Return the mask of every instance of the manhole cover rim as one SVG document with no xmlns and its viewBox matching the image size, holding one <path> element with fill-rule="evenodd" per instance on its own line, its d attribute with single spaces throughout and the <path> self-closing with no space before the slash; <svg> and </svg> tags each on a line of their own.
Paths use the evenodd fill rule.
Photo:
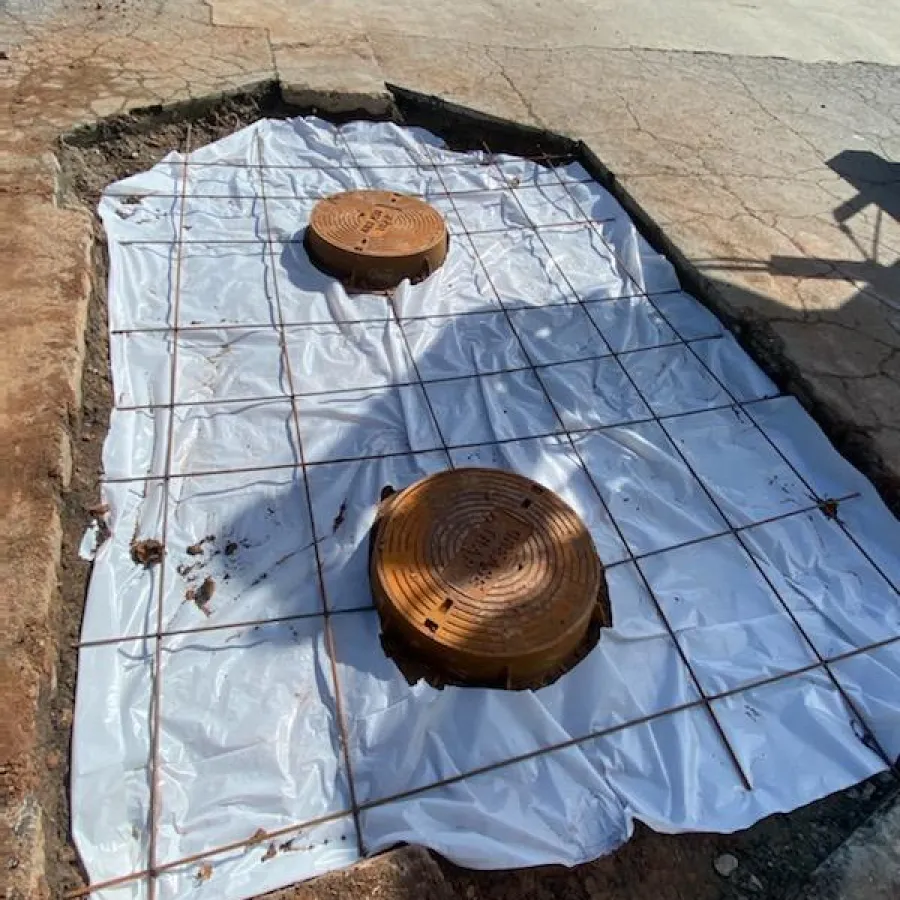
<svg viewBox="0 0 900 900">
<path fill-rule="evenodd" d="M 432 273 L 444 263 L 449 247 L 449 237 L 445 222 L 437 210 L 418 197 L 387 190 L 351 190 L 323 198 L 313 207 L 303 241 L 314 264 L 341 280 L 381 286 L 395 286 L 405 278 L 415 281 Z"/>
<path fill-rule="evenodd" d="M 373 591 L 384 628 L 445 669 L 466 680 L 501 677 L 505 673 L 515 681 L 527 681 L 558 668 L 573 655 L 593 622 L 610 625 L 605 573 L 588 530 L 575 511 L 556 494 L 525 476 L 497 469 L 473 467 L 433 473 L 392 496 L 381 509 L 374 533 L 370 573 Z M 505 623 L 502 596 L 492 596 L 483 579 L 477 582 L 474 594 L 457 585 L 446 584 L 428 556 L 427 526 L 440 521 L 441 513 L 432 506 L 454 478 L 459 485 L 456 496 L 481 490 L 490 509 L 502 509 L 505 500 L 517 492 L 534 500 L 524 512 L 539 523 L 533 529 L 543 557 L 539 562 L 551 575 L 552 595 L 539 602 L 536 597 L 526 598 L 530 618 L 519 634 L 510 617 L 523 603 L 521 596 L 506 610 Z M 569 557 L 582 565 L 574 578 L 560 569 L 553 545 L 539 527 L 544 518 L 556 518 L 568 527 Z M 411 557 L 398 565 L 398 554 L 420 551 L 425 547 L 425 574 L 411 577 L 420 557 Z M 437 612 L 445 601 L 455 614 L 449 625 Z M 493 599 L 487 616 L 478 612 L 479 597 Z M 407 532 L 418 523 L 422 527 L 414 545 Z M 512 630 L 497 640 L 496 624 Z M 489 557 L 495 546 L 484 539 Z M 470 561 L 480 571 L 477 553 Z M 485 633 L 478 632 L 478 623 L 485 623 Z M 517 543 L 510 552 L 520 552 Z M 495 486 L 485 490 L 482 484 Z"/>
</svg>

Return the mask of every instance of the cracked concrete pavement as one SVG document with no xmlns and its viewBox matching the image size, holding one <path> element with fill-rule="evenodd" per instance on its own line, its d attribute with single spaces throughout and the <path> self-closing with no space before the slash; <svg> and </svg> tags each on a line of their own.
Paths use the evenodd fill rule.
<svg viewBox="0 0 900 900">
<path fill-rule="evenodd" d="M 289 102 L 321 101 L 379 112 L 389 107 L 386 81 L 583 139 L 615 176 L 623 190 L 662 228 L 669 251 L 693 269 L 708 299 L 830 428 L 842 449 L 874 475 L 890 501 L 900 497 L 900 168 L 900 8 L 859 2 L 676 2 L 589 0 L 480 0 L 321 4 L 302 0 L 0 0 L 0 191 L 3 327 L 0 482 L 5 550 L 0 565 L 4 596 L 0 649 L 0 692 L 5 708 L 19 711 L 0 731 L 0 856 L 9 897 L 43 898 L 43 822 L 39 803 L 46 700 L 53 694 L 56 653 L 53 630 L 60 558 L 60 500 L 71 474 L 70 424 L 77 419 L 93 225 L 88 213 L 63 206 L 53 143 L 61 132 L 113 114 L 227 92 L 278 77 Z"/>
</svg>

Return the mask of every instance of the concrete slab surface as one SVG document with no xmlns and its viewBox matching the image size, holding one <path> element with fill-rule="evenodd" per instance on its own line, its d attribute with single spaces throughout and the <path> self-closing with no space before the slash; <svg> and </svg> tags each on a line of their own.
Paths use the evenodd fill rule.
<svg viewBox="0 0 900 900">
<path fill-rule="evenodd" d="M 887 64 L 900 63 L 900 52 L 892 38 L 900 27 L 900 10 L 879 4 L 842 4 L 833 0 L 758 0 L 751 2 L 699 0 L 664 3 L 642 0 L 624 3 L 613 0 L 478 0 L 457 4 L 428 0 L 364 4 L 343 0 L 323 4 L 308 0 L 213 0 L 213 21 L 219 24 L 253 24 L 271 29 L 273 37 L 300 31 L 398 35 L 407 38 L 433 38 L 519 48 L 571 48 L 650 49 L 788 58 L 806 62 L 867 60 Z"/>
<path fill-rule="evenodd" d="M 69 481 L 72 428 L 79 418 L 83 336 L 90 277 L 91 216 L 63 206 L 54 143 L 61 133 L 107 116 L 224 93 L 279 77 L 287 97 L 301 103 L 353 94 L 352 108 L 385 109 L 387 81 L 582 139 L 615 175 L 623 189 L 663 230 L 670 251 L 693 269 L 709 300 L 830 429 L 840 448 L 871 474 L 895 506 L 900 494 L 900 76 L 900 6 L 852 0 L 616 2 L 609 0 L 426 0 L 373 3 L 297 0 L 0 0 L 0 241 L 3 353 L 0 357 L 0 468 L 4 529 L 0 694 L 15 713 L 0 731 L 0 864 L 7 899 L 51 896 L 44 874 L 45 817 L 40 782 L 47 770 L 48 699 L 54 695 L 59 650 L 52 625 L 59 605 L 61 506 Z M 708 873 L 692 889 L 680 864 L 671 896 L 712 896 Z M 484 884 L 452 878 L 467 897 L 482 893 Z M 608 869 L 606 896 L 645 896 L 634 892 L 611 893 L 616 873 Z M 696 844 L 706 860 L 719 844 Z M 593 896 L 581 881 L 570 896 Z"/>
</svg>

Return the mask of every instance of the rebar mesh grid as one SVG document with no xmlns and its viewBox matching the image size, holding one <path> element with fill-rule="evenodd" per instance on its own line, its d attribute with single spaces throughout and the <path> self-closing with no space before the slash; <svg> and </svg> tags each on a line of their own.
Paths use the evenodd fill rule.
<svg viewBox="0 0 900 900">
<path fill-rule="evenodd" d="M 262 207 L 261 221 L 254 222 L 258 237 L 246 242 L 260 248 L 271 272 L 272 322 L 205 324 L 182 323 L 180 305 L 184 247 L 214 243 L 183 239 L 188 202 L 208 195 L 188 193 L 190 169 L 230 165 L 224 162 L 191 162 L 190 129 L 178 169 L 180 193 L 160 196 L 176 203 L 178 231 L 167 245 L 173 256 L 172 321 L 164 325 L 111 329 L 113 336 L 156 335 L 170 343 L 169 395 L 166 402 L 117 404 L 121 413 L 166 412 L 166 456 L 162 471 L 135 472 L 105 477 L 108 484 L 134 484 L 162 496 L 162 544 L 167 548 L 172 484 L 180 479 L 279 471 L 294 472 L 301 479 L 307 505 L 321 609 L 313 612 L 183 628 L 168 628 L 165 619 L 165 565 L 161 565 L 157 589 L 155 628 L 144 633 L 81 641 L 81 650 L 134 642 L 153 642 L 148 865 L 143 868 L 71 893 L 73 897 L 145 879 L 151 900 L 156 897 L 157 879 L 167 872 L 260 842 L 258 835 L 175 859 L 162 859 L 157 846 L 160 810 L 160 738 L 165 678 L 165 640 L 175 636 L 304 620 L 321 621 L 329 659 L 344 776 L 347 780 L 349 803 L 345 808 L 264 833 L 265 842 L 325 823 L 351 819 L 360 856 L 367 852 L 360 814 L 493 771 L 693 709 L 705 710 L 744 790 L 752 790 L 752 783 L 715 709 L 716 702 L 821 670 L 863 732 L 863 738 L 891 769 L 894 763 L 831 666 L 900 642 L 900 634 L 832 655 L 823 654 L 757 559 L 743 535 L 750 530 L 803 515 L 820 514 L 853 502 L 859 495 L 822 496 L 753 416 L 753 408 L 777 399 L 777 392 L 749 399 L 737 396 L 694 345 L 723 338 L 721 333 L 686 338 L 666 315 L 662 299 L 678 290 L 650 292 L 640 287 L 640 273 L 630 271 L 602 230 L 607 219 L 593 219 L 570 189 L 591 181 L 562 179 L 552 157 L 536 158 L 556 179 L 581 214 L 567 222 L 543 225 L 531 221 L 518 193 L 535 187 L 510 180 L 488 147 L 471 165 L 497 169 L 500 185 L 493 191 L 451 191 L 443 179 L 444 164 L 432 158 L 413 167 L 434 174 L 459 224 L 453 239 L 466 243 L 494 296 L 495 308 L 431 315 L 404 316 L 391 297 L 385 298 L 385 317 L 341 320 L 343 326 L 391 323 L 400 337 L 412 377 L 371 387 L 379 390 L 414 389 L 423 399 L 437 439 L 434 445 L 373 454 L 338 455 L 309 460 L 305 447 L 302 399 L 322 392 L 305 391 L 291 361 L 288 333 L 292 328 L 314 328 L 317 323 L 291 322 L 279 295 L 279 255 L 287 242 L 270 223 L 269 202 L 300 197 L 270 193 L 264 176 L 269 170 L 291 168 L 264 164 L 262 140 L 258 140 L 259 165 L 241 164 L 258 176 L 258 193 L 247 197 Z M 319 547 L 321 537 L 313 510 L 309 476 L 316 467 L 386 458 L 438 454 L 452 468 L 455 451 L 536 441 L 559 437 L 569 446 L 624 548 L 624 556 L 606 567 L 629 566 L 637 573 L 697 692 L 696 699 L 404 791 L 364 801 L 357 796 L 332 629 L 333 618 L 369 615 L 373 607 L 359 604 L 335 610 L 330 603 Z M 767 585 L 815 658 L 808 664 L 717 691 L 706 690 L 643 567 L 645 561 L 679 549 L 708 543 L 727 537 L 735 541 Z M 661 429 L 694 482 L 719 515 L 722 527 L 699 537 L 645 551 L 635 549 L 615 517 L 591 468 L 579 449 L 578 437 L 645 423 Z M 468 230 L 456 205 L 456 195 L 500 194 L 521 212 L 526 224 L 513 230 L 532 234 L 546 253 L 568 300 L 543 305 L 576 308 L 585 314 L 601 353 L 551 363 L 536 361 L 513 314 L 536 308 L 508 302 L 492 281 L 490 266 L 479 252 L 476 236 L 502 233 L 503 229 Z M 736 524 L 678 441 L 671 423 L 718 411 L 731 411 L 745 419 L 805 488 L 807 503 L 779 514 Z M 280 464 L 180 471 L 172 456 L 178 409 L 250 403 L 287 404 L 296 459 Z M 283 394 L 217 400 L 179 399 L 178 349 L 186 334 L 210 331 L 273 333 L 285 379 Z M 507 376 L 525 372 L 533 378 L 557 424 L 548 430 L 485 441 L 455 442 L 444 432 L 428 391 L 434 385 Z M 451 377 L 425 377 L 404 325 L 418 321 L 453 322 L 461 316 L 492 315 L 501 316 L 515 340 L 524 364 Z M 643 405 L 648 414 L 580 428 L 567 425 L 565 413 L 542 377 L 544 369 L 609 359 Z M 670 348 L 682 348 L 719 387 L 726 400 L 669 414 L 658 410 L 627 364 L 628 357 Z M 614 299 L 594 300 L 583 297 L 545 240 L 545 232 L 569 228 L 591 228 L 635 288 Z M 591 314 L 593 304 L 614 304 L 629 297 L 648 302 L 674 338 L 637 348 L 617 349 Z M 896 595 L 899 589 L 838 517 L 828 515 Z M 366 173 L 379 167 L 359 163 L 346 142 L 346 163 L 339 169 L 369 183 Z M 354 387 L 327 392 L 331 396 L 360 390 Z M 152 245 L 154 241 L 131 241 L 131 246 Z M 435 190 L 421 196 L 433 200 Z"/>
</svg>

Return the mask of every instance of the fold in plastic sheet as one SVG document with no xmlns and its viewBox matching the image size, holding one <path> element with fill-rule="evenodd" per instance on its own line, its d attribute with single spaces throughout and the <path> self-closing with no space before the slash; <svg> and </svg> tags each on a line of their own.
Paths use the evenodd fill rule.
<svg viewBox="0 0 900 900">
<path fill-rule="evenodd" d="M 514 157 L 453 153 L 424 131 L 358 122 L 339 129 L 317 119 L 259 123 L 183 158 L 177 154 L 109 188 L 99 207 L 110 245 L 109 311 L 115 408 L 103 454 L 111 536 L 97 551 L 84 620 L 72 763 L 73 832 L 94 882 L 148 869 L 151 826 L 156 828 L 157 896 L 238 900 L 339 866 L 399 842 L 424 843 L 463 865 L 481 868 L 580 863 L 626 841 L 637 818 L 660 831 L 732 831 L 859 781 L 884 767 L 817 658 L 841 657 L 831 668 L 889 755 L 900 754 L 900 608 L 900 529 L 866 481 L 839 457 L 797 402 L 778 393 L 709 312 L 682 290 L 669 263 L 652 250 L 615 201 L 576 164 L 553 171 Z M 409 686 L 382 651 L 367 579 L 368 535 L 380 494 L 452 465 L 496 466 L 522 473 L 558 492 L 584 519 L 607 569 L 615 625 L 586 659 L 556 683 L 535 693 Z M 417 193 L 441 210 L 452 233 L 447 264 L 420 285 L 401 284 L 394 296 L 352 295 L 310 264 L 299 239 L 318 196 L 366 186 Z M 132 538 L 163 538 L 168 549 L 162 565 L 144 569 L 130 559 Z M 753 790 L 745 790 L 698 690 L 707 694 Z M 116 900 L 148 896 L 140 878 L 97 893 Z M 815 506 L 841 496 L 837 522 Z M 346 722 L 347 747 L 341 745 L 337 691 Z M 334 660 L 323 629 L 330 610 Z M 279 836 L 242 844 L 261 830 Z"/>
</svg>

